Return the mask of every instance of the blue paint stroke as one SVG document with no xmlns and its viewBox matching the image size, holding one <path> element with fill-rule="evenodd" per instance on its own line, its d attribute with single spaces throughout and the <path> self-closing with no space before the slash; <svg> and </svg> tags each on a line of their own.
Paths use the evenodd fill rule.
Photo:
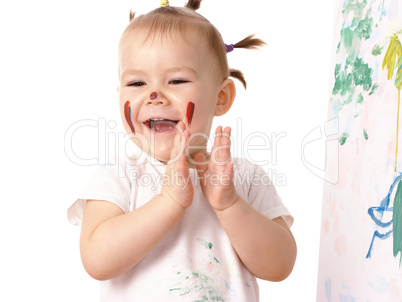
<svg viewBox="0 0 402 302">
<path fill-rule="evenodd" d="M 390 207 L 391 200 L 391 196 L 395 187 L 402 179 L 402 173 L 400 173 L 395 179 L 391 186 L 387 195 L 381 202 L 379 207 L 373 207 L 369 208 L 368 213 L 376 225 L 381 228 L 386 228 L 392 226 L 393 220 L 387 222 L 383 222 L 382 220 L 385 212 L 392 212 L 394 207 Z M 377 229 L 373 235 L 372 239 L 366 258 L 370 258 L 372 251 L 375 238 L 380 238 L 378 239 L 384 240 L 390 237 L 393 232 L 393 229 L 385 233 L 380 233 Z"/>
<path fill-rule="evenodd" d="M 342 302 L 354 302 L 356 301 L 355 297 L 351 296 L 350 291 L 350 287 L 344 284 L 342 284 L 343 291 L 344 291 L 348 292 L 344 295 L 342 294 L 343 293 L 339 294 L 339 301 Z"/>
<path fill-rule="evenodd" d="M 331 300 L 332 290 L 332 281 L 329 277 L 325 282 L 324 284 L 325 288 L 325 294 L 328 302 L 332 301 Z"/>
<path fill-rule="evenodd" d="M 225 285 L 226 289 L 234 293 L 235 293 L 235 290 L 231 288 L 231 282 L 227 283 L 229 282 L 225 279 Z"/>
</svg>

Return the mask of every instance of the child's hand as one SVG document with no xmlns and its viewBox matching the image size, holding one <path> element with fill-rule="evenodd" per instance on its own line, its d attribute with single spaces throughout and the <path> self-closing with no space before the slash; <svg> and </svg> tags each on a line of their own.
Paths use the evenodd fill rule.
<svg viewBox="0 0 402 302">
<path fill-rule="evenodd" d="M 185 208 L 189 207 L 191 205 L 193 198 L 193 186 L 191 180 L 187 163 L 187 159 L 185 155 L 185 152 L 190 134 L 184 123 L 180 122 L 177 124 L 178 132 L 174 140 L 174 145 L 171 152 L 171 160 L 167 163 L 166 170 L 161 191 L 161 195 L 165 198 L 178 203 Z"/>
<path fill-rule="evenodd" d="M 201 187 L 205 196 L 215 211 L 222 211 L 232 206 L 239 198 L 233 183 L 233 162 L 231 161 L 230 148 L 230 137 L 231 129 L 228 127 L 223 130 L 221 126 L 216 129 L 214 142 L 209 163 L 207 165 L 205 156 L 203 154 L 199 154 L 195 157 L 197 169 L 199 174 Z"/>
</svg>

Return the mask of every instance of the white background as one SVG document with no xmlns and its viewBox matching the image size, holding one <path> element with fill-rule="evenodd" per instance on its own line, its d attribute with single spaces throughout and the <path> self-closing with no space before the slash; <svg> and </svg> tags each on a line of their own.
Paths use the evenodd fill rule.
<svg viewBox="0 0 402 302">
<path fill-rule="evenodd" d="M 77 165 L 65 153 L 65 134 L 68 128 L 79 120 L 116 121 L 117 127 L 106 132 L 123 132 L 118 110 L 117 79 L 117 44 L 121 33 L 128 23 L 129 8 L 142 14 L 158 6 L 160 0 L 146 1 L 27 1 L 1 1 L 0 8 L 0 28 L 1 172 L 2 177 L 0 211 L 1 248 L 0 253 L 1 286 L 0 301 L 99 301 L 98 283 L 87 276 L 80 262 L 78 246 L 79 228 L 67 223 L 66 211 L 86 183 L 94 167 Z M 264 1 L 204 0 L 200 13 L 207 17 L 219 30 L 227 43 L 235 43 L 253 32 L 269 44 L 261 51 L 236 50 L 228 55 L 230 66 L 244 72 L 249 85 L 246 91 L 238 84 L 238 96 L 232 109 L 226 116 L 216 120 L 216 125 L 232 126 L 237 147 L 242 145 L 247 136 L 257 131 L 265 133 L 270 137 L 272 133 L 287 135 L 278 141 L 276 148 L 276 163 L 272 164 L 273 150 L 254 151 L 253 158 L 269 159 L 272 165 L 264 167 L 286 183 L 277 188 L 283 200 L 296 219 L 292 230 L 298 244 L 298 257 L 292 276 L 280 283 L 260 282 L 261 301 L 315 301 L 323 180 L 307 169 L 302 160 L 302 142 L 309 132 L 326 123 L 331 57 L 334 1 L 312 0 Z M 76 131 L 70 145 L 81 158 L 95 158 L 99 151 L 97 128 L 87 127 Z M 325 169 L 325 137 L 305 147 L 305 158 L 320 170 Z M 183 6 L 183 1 L 170 0 L 171 5 Z M 242 128 L 237 127 L 240 117 Z"/>
</svg>

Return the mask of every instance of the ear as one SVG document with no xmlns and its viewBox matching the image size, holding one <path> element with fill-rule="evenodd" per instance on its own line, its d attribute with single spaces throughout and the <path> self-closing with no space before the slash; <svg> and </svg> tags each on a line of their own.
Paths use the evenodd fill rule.
<svg viewBox="0 0 402 302">
<path fill-rule="evenodd" d="M 228 112 L 232 105 L 236 95 L 236 90 L 235 85 L 233 80 L 228 78 L 223 81 L 220 87 L 220 91 L 219 91 L 217 104 L 215 110 L 215 116 L 219 116 L 223 115 Z"/>
</svg>

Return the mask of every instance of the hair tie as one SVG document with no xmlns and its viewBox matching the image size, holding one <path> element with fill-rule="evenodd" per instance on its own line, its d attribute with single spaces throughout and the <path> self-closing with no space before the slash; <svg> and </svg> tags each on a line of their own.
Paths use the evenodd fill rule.
<svg viewBox="0 0 402 302">
<path fill-rule="evenodd" d="M 234 49 L 234 45 L 232 44 L 225 44 L 226 53 L 232 52 Z"/>
<path fill-rule="evenodd" d="M 169 1 L 167 0 L 162 0 L 160 5 L 161 7 L 165 7 L 170 6 Z"/>
</svg>

